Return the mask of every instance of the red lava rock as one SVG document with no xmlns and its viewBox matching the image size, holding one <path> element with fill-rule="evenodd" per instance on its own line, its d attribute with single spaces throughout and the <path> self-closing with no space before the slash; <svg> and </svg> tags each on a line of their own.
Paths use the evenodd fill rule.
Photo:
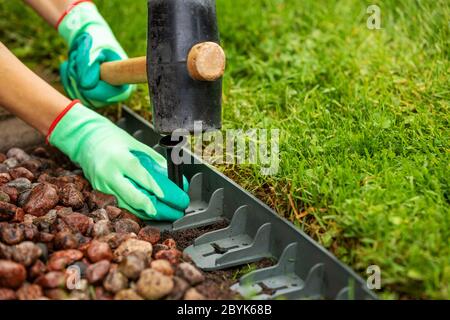
<svg viewBox="0 0 450 320">
<path fill-rule="evenodd" d="M 0 227 L 0 240 L 1 240 L 5 243 L 11 245 L 19 243 L 23 241 L 24 239 L 24 233 L 22 229 L 18 224 L 8 224 Z"/>
<path fill-rule="evenodd" d="M 112 248 L 110 249 L 115 249 L 119 247 L 121 244 L 129 239 L 132 239 L 138 237 L 134 234 L 127 234 L 121 233 L 123 234 L 115 233 L 111 233 L 106 235 L 99 238 L 97 239 L 100 241 L 108 243 L 108 245 Z"/>
<path fill-rule="evenodd" d="M 22 222 L 24 218 L 24 213 L 22 209 L 10 203 L 0 201 L 0 221 Z"/>
<path fill-rule="evenodd" d="M 35 263 L 38 258 L 43 254 L 41 248 L 30 241 L 26 241 L 12 247 L 12 256 L 13 260 L 27 267 Z"/>
<path fill-rule="evenodd" d="M 65 273 L 58 271 L 52 271 L 40 276 L 35 280 L 35 284 L 37 284 L 44 288 L 52 289 L 55 288 L 62 288 L 65 286 L 66 276 L 65 278 Z"/>
<path fill-rule="evenodd" d="M 39 242 L 48 243 L 52 242 L 54 240 L 55 236 L 53 234 L 45 232 L 41 232 L 38 237 L 39 241 Z"/>
<path fill-rule="evenodd" d="M 93 190 L 90 194 L 88 198 L 88 204 L 90 209 L 92 210 L 97 209 L 104 208 L 107 206 L 117 206 L 117 199 L 112 195 L 105 194 L 99 191 Z"/>
<path fill-rule="evenodd" d="M 95 240 L 93 240 L 90 245 L 87 251 L 87 255 L 92 262 L 97 262 L 101 260 L 106 260 L 111 261 L 113 258 L 113 254 L 111 250 L 111 249 L 107 243 Z"/>
<path fill-rule="evenodd" d="M 153 247 L 153 255 L 155 255 L 160 251 L 164 250 L 168 250 L 170 248 L 165 245 L 157 243 Z"/>
<path fill-rule="evenodd" d="M 50 210 L 49 212 L 44 215 L 40 217 L 38 217 L 33 220 L 33 224 L 37 226 L 38 227 L 40 231 L 46 232 L 50 232 L 50 229 L 53 224 L 57 221 L 57 215 L 56 210 Z"/>
<path fill-rule="evenodd" d="M 109 219 L 112 221 L 113 221 L 121 217 L 122 213 L 122 210 L 116 207 L 112 206 L 106 206 L 105 208 Z"/>
<path fill-rule="evenodd" d="M 104 209 L 98 209 L 92 212 L 87 213 L 87 217 L 88 216 L 92 218 L 93 218 L 94 222 L 98 222 L 104 220 L 109 220 L 107 213 L 108 212 Z"/>
<path fill-rule="evenodd" d="M 189 263 L 185 262 L 181 263 L 177 266 L 176 275 L 184 279 L 189 282 L 192 286 L 196 285 L 204 281 L 205 279 L 204 275 L 199 271 L 196 267 Z"/>
<path fill-rule="evenodd" d="M 115 269 L 111 269 L 108 274 L 103 283 L 104 288 L 109 291 L 113 293 L 116 293 L 128 287 L 128 280 L 122 273 Z"/>
<path fill-rule="evenodd" d="M 182 254 L 179 250 L 175 249 L 169 249 L 167 250 L 162 250 L 156 253 L 155 255 L 155 259 L 163 259 L 167 260 L 172 264 L 176 264 L 179 262 L 179 258 L 183 255 Z"/>
<path fill-rule="evenodd" d="M 45 264 L 40 260 L 37 260 L 30 268 L 28 274 L 30 279 L 34 279 L 43 274 L 46 272 L 47 272 L 47 268 Z"/>
<path fill-rule="evenodd" d="M 107 220 L 101 220 L 97 222 L 96 222 L 93 228 L 93 232 L 92 233 L 94 237 L 99 237 L 106 236 L 112 233 L 113 231 L 113 226 L 111 222 Z"/>
<path fill-rule="evenodd" d="M 19 148 L 12 148 L 7 151 L 6 156 L 9 158 L 14 158 L 21 162 L 29 160 L 31 157 L 23 150 Z"/>
<path fill-rule="evenodd" d="M 145 269 L 147 264 L 145 255 L 144 255 L 140 253 L 132 253 L 127 256 L 123 258 L 118 267 L 119 271 L 123 274 L 128 278 L 132 280 L 136 280 L 139 276 L 141 272 Z"/>
<path fill-rule="evenodd" d="M 0 163 L 1 163 L 7 159 L 6 155 L 4 153 L 0 153 Z"/>
<path fill-rule="evenodd" d="M 129 239 L 124 242 L 115 250 L 114 254 L 117 261 L 120 262 L 123 258 L 132 253 L 136 253 L 141 254 L 149 261 L 151 260 L 152 252 L 152 245 L 148 242 L 136 239 Z"/>
<path fill-rule="evenodd" d="M 172 277 L 174 285 L 173 288 L 169 295 L 167 297 L 168 300 L 178 300 L 182 299 L 185 293 L 190 287 L 188 283 L 183 279 L 176 276 Z"/>
<path fill-rule="evenodd" d="M 9 173 L 13 179 L 24 178 L 25 178 L 31 181 L 34 181 L 35 178 L 33 173 L 29 170 L 23 167 L 17 167 L 10 170 Z"/>
<path fill-rule="evenodd" d="M 111 264 L 108 260 L 102 260 L 98 262 L 93 264 L 92 264 L 87 268 L 86 273 L 86 277 L 89 283 L 94 284 L 101 282 L 105 277 L 108 274 Z"/>
<path fill-rule="evenodd" d="M 2 259 L 11 260 L 13 252 L 12 251 L 12 247 L 4 244 L 0 242 L 0 259 Z"/>
<path fill-rule="evenodd" d="M 5 260 L 0 260 L 0 287 L 12 288 L 13 289 L 20 287 L 26 278 L 26 271 L 24 267 L 20 264 L 11 261 Z"/>
<path fill-rule="evenodd" d="M 2 191 L 0 191 L 0 201 L 3 202 L 9 203 L 11 201 L 9 195 Z"/>
<path fill-rule="evenodd" d="M 169 261 L 163 259 L 159 259 L 157 260 L 153 260 L 150 265 L 151 268 L 159 272 L 168 276 L 172 276 L 174 273 L 172 266 Z"/>
<path fill-rule="evenodd" d="M 11 175 L 8 173 L 0 173 L 0 185 L 8 183 L 10 180 L 11 182 Z"/>
<path fill-rule="evenodd" d="M 59 191 L 60 202 L 65 206 L 71 207 L 75 209 L 78 209 L 84 206 L 84 197 L 82 193 L 76 188 L 75 184 L 71 183 L 68 183 L 64 185 L 64 187 Z"/>
<path fill-rule="evenodd" d="M 53 300 L 64 300 L 68 299 L 68 294 L 66 291 L 66 290 L 60 288 L 56 288 L 54 289 L 49 289 L 45 290 L 45 296 Z"/>
<path fill-rule="evenodd" d="M 93 219 L 86 216 L 82 214 L 75 212 L 73 212 L 73 213 L 65 215 L 62 219 L 73 231 L 76 231 L 82 233 L 83 235 L 87 235 L 89 230 L 93 227 Z"/>
<path fill-rule="evenodd" d="M 149 242 L 153 245 L 155 244 L 160 240 L 161 234 L 159 229 L 155 227 L 150 226 L 146 226 L 139 231 L 138 236 L 139 239 L 142 240 Z"/>
<path fill-rule="evenodd" d="M 73 233 L 66 231 L 59 231 L 55 236 L 54 241 L 54 245 L 55 249 L 63 249 L 61 250 L 68 249 L 74 249 L 78 248 L 79 244 L 78 239 Z"/>
<path fill-rule="evenodd" d="M 39 298 L 43 296 L 43 292 L 42 289 L 39 285 L 33 284 L 23 284 L 17 291 L 17 296 L 19 300 L 34 300 Z"/>
<path fill-rule="evenodd" d="M 164 240 L 162 244 L 167 246 L 170 249 L 176 249 L 177 247 L 177 245 L 174 239 L 170 238 L 169 238 L 165 240 Z"/>
<path fill-rule="evenodd" d="M 50 158 L 50 155 L 47 150 L 43 147 L 36 147 L 32 152 L 32 154 L 38 157 L 45 158 Z"/>
<path fill-rule="evenodd" d="M 133 233 L 138 234 L 140 229 L 140 225 L 136 222 L 130 219 L 119 219 L 121 220 L 117 220 L 114 224 L 115 232 L 120 233 Z"/>
<path fill-rule="evenodd" d="M 141 222 L 139 218 L 125 209 L 120 209 L 122 210 L 121 219 L 129 219 L 134 221 L 140 225 L 141 225 Z"/>
<path fill-rule="evenodd" d="M 99 286 L 95 288 L 95 300 L 112 300 L 113 298 L 113 296 L 102 287 Z"/>
<path fill-rule="evenodd" d="M 81 251 L 73 249 L 67 249 L 69 250 L 64 250 L 58 251 L 52 254 L 50 257 L 47 265 L 48 265 L 49 270 L 54 271 L 59 271 L 64 269 L 69 265 L 83 258 L 83 254 Z"/>
<path fill-rule="evenodd" d="M 44 183 L 38 185 L 32 189 L 32 191 L 26 203 L 23 208 L 26 213 L 34 215 L 39 217 L 44 215 L 51 209 L 55 207 L 59 200 L 59 198 L 56 189 L 49 184 Z"/>
<path fill-rule="evenodd" d="M 16 188 L 6 185 L 0 185 L 0 190 L 9 196 L 10 200 L 9 202 L 14 204 L 17 203 L 18 196 L 19 194 Z"/>
<path fill-rule="evenodd" d="M 0 288 L 0 301 L 3 300 L 17 300 L 17 296 L 15 291 L 11 289 L 4 288 Z"/>
<path fill-rule="evenodd" d="M 21 166 L 27 169 L 31 172 L 36 176 L 36 175 L 43 165 L 43 164 L 40 160 L 36 159 L 30 159 L 21 163 Z"/>
<path fill-rule="evenodd" d="M 39 233 L 39 232 L 36 226 L 32 224 L 28 224 L 24 222 L 20 226 L 22 227 L 24 235 L 24 239 L 30 241 L 34 241 L 38 239 Z"/>
</svg>

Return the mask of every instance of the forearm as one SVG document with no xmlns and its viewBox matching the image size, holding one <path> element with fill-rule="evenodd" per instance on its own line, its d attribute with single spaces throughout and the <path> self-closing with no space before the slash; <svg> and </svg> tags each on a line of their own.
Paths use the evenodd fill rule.
<svg viewBox="0 0 450 320">
<path fill-rule="evenodd" d="M 72 3 L 76 2 L 76 0 L 23 0 L 30 6 L 52 26 L 56 26 L 57 22 L 66 10 Z"/>
<path fill-rule="evenodd" d="M 0 105 L 26 122 L 38 130 L 45 135 L 48 131 L 51 124 L 54 120 L 71 101 L 40 78 L 29 69 L 21 62 L 0 42 Z"/>
</svg>

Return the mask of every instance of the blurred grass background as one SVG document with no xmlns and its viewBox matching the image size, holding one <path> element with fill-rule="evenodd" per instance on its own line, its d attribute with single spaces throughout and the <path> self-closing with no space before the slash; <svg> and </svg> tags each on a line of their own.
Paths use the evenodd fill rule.
<svg viewBox="0 0 450 320">
<path fill-rule="evenodd" d="M 330 1 L 320 0 L 260 0 L 252 2 L 241 0 L 216 0 L 222 43 L 229 59 L 224 82 L 224 128 L 277 128 L 281 129 L 280 170 L 275 176 L 262 176 L 258 166 L 227 165 L 219 168 L 305 231 L 366 278 L 365 269 L 374 263 L 382 268 L 382 298 L 450 298 L 450 275 L 449 106 L 450 96 L 449 31 L 450 11 L 449 2 L 444 0 L 377 1 L 381 11 L 381 30 L 369 30 L 366 25 L 368 2 L 355 0 Z M 57 82 L 59 64 L 66 58 L 67 49 L 56 33 L 20 1 L 0 0 L 0 39 L 21 59 L 49 81 Z M 129 56 L 145 55 L 146 50 L 146 0 L 95 0 Z M 143 115 L 150 113 L 146 87 L 141 85 L 129 104 Z"/>
</svg>

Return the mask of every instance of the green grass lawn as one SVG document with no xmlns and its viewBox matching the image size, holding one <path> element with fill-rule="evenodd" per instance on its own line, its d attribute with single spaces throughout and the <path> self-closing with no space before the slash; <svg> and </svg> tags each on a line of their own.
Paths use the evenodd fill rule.
<svg viewBox="0 0 450 320">
<path fill-rule="evenodd" d="M 279 128 L 281 132 L 281 162 L 278 174 L 268 177 L 261 175 L 258 166 L 233 166 L 221 167 L 225 172 L 292 221 L 365 277 L 366 267 L 374 264 L 380 266 L 382 273 L 382 298 L 450 298 L 449 121 L 450 82 L 449 39 L 450 6 L 446 0 L 412 1 L 379 1 L 382 21 L 380 30 L 369 30 L 366 25 L 368 2 L 355 0 L 333 1 L 303 0 L 261 0 L 252 2 L 241 0 L 218 0 L 217 5 L 222 41 L 228 57 L 228 65 L 224 83 L 224 128 Z M 66 49 L 55 33 L 29 10 L 24 10 L 18 1 L 0 0 L 0 39 L 30 66 L 56 72 L 59 64 L 65 57 Z M 146 48 L 146 0 L 97 0 L 100 9 L 130 56 L 144 55 Z M 136 110 L 149 108 L 146 87 L 141 87 L 130 103 Z"/>
</svg>

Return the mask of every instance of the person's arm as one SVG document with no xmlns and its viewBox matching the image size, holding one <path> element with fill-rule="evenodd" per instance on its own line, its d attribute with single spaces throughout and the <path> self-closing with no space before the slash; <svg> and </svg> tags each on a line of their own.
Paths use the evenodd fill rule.
<svg viewBox="0 0 450 320">
<path fill-rule="evenodd" d="M 57 23 L 67 9 L 74 3 L 80 1 L 74 0 L 23 0 L 30 6 L 52 26 L 55 27 Z"/>
<path fill-rule="evenodd" d="M 31 125 L 45 135 L 46 135 L 52 122 L 71 101 L 40 78 L 23 64 L 0 42 L 0 105 L 26 122 Z"/>
<path fill-rule="evenodd" d="M 73 99 L 80 99 L 84 105 L 93 108 L 98 108 L 127 100 L 133 91 L 134 85 L 113 86 L 100 79 L 100 65 L 104 62 L 127 59 L 127 54 L 118 42 L 108 24 L 99 11 L 93 1 L 89 0 L 23 0 L 29 5 L 53 27 L 65 41 L 69 48 L 68 60 L 62 64 L 60 69 L 61 81 L 68 96 Z"/>
</svg>

